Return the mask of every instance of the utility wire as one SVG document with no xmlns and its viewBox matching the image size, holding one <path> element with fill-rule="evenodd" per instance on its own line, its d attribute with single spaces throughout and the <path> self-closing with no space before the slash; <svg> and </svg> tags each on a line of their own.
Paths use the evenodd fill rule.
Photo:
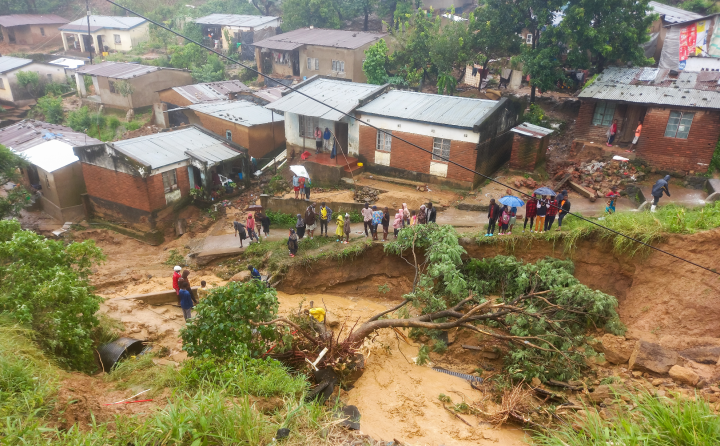
<svg viewBox="0 0 720 446">
<path fill-rule="evenodd" d="M 505 187 L 510 190 L 514 191 L 525 197 L 531 197 L 529 194 L 458 163 L 451 160 L 426 149 L 366 122 L 321 101 L 291 86 L 285 86 L 290 90 L 322 105 L 347 117 L 383 133 L 388 134 L 395 139 L 401 141 L 422 151 L 443 160 L 448 163 L 459 167 L 481 177 Z M 207 50 L 264 78 L 272 80 L 272 78 L 265 74 L 223 54 L 169 28 L 163 24 L 157 22 L 111 0 L 105 0 L 109 3 L 118 7 L 174 34 Z M 588 219 L 578 214 L 568 212 L 567 214 L 632 241 L 712 273 L 716 275 L 720 276 L 720 272 L 696 263 L 659 248 Z M 556 205 L 550 204 L 549 205 L 561 211 L 563 210 Z M 485 144 L 490 141 L 487 141 L 480 144 Z"/>
</svg>

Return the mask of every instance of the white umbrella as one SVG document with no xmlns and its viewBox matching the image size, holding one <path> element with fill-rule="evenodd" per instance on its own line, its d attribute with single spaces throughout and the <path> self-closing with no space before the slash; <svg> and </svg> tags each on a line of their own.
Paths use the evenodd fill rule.
<svg viewBox="0 0 720 446">
<path fill-rule="evenodd" d="M 298 176 L 301 177 L 309 178 L 309 175 L 305 167 L 301 165 L 293 165 L 295 166 L 290 166 L 290 170 Z"/>
</svg>

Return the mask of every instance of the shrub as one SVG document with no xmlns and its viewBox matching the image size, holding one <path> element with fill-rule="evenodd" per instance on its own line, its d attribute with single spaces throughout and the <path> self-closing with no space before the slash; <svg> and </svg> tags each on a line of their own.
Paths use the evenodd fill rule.
<svg viewBox="0 0 720 446">
<path fill-rule="evenodd" d="M 296 222 L 297 224 L 297 219 L 295 215 L 278 212 L 271 211 L 267 210 L 266 213 L 271 222 L 271 224 L 282 228 L 295 228 Z"/>
<path fill-rule="evenodd" d="M 87 106 L 84 106 L 77 110 L 71 112 L 67 115 L 66 125 L 70 127 L 75 131 L 84 132 L 90 128 L 92 122 L 89 110 Z"/>
<path fill-rule="evenodd" d="M 92 329 L 99 324 L 95 314 L 99 308 L 100 298 L 92 293 L 88 279 L 92 266 L 105 259 L 101 251 L 92 240 L 66 245 L 60 241 L 50 240 L 31 231 L 21 230 L 19 222 L 15 220 L 0 221 L 0 311 L 5 311 L 18 321 L 31 327 L 38 333 L 38 341 L 42 347 L 53 354 L 61 364 L 71 368 L 88 370 L 94 367 Z"/>
<path fill-rule="evenodd" d="M 40 78 L 38 72 L 19 70 L 16 74 L 16 78 L 19 85 L 26 89 L 32 96 L 36 96 L 39 90 L 40 84 Z"/>
<path fill-rule="evenodd" d="M 62 103 L 62 98 L 54 96 L 53 94 L 49 94 L 38 99 L 37 106 L 44 116 L 46 122 L 57 124 L 61 124 L 64 119 L 64 111 Z"/>
</svg>

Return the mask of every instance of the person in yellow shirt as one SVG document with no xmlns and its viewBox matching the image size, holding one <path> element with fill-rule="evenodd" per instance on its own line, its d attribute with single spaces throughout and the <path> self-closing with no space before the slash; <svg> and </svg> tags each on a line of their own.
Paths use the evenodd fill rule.
<svg viewBox="0 0 720 446">
<path fill-rule="evenodd" d="M 208 296 L 209 292 L 206 281 L 202 280 L 204 281 L 201 281 L 201 286 L 197 291 L 198 299 L 201 300 L 205 299 Z"/>
<path fill-rule="evenodd" d="M 323 228 L 326 238 L 328 235 L 328 224 L 332 219 L 332 214 L 333 212 L 331 208 L 327 207 L 324 201 L 321 205 L 319 213 L 320 215 L 320 222 L 321 236 L 323 233 Z"/>
</svg>

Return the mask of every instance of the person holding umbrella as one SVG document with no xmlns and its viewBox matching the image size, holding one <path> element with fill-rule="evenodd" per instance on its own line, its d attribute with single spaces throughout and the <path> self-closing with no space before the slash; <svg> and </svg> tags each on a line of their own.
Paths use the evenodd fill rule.
<svg viewBox="0 0 720 446">
<path fill-rule="evenodd" d="M 509 218 L 508 223 L 506 228 L 507 234 L 511 234 L 511 232 L 516 221 L 517 208 L 525 205 L 525 203 L 519 198 L 510 194 L 499 199 L 500 203 L 509 208 L 508 214 Z"/>
</svg>

